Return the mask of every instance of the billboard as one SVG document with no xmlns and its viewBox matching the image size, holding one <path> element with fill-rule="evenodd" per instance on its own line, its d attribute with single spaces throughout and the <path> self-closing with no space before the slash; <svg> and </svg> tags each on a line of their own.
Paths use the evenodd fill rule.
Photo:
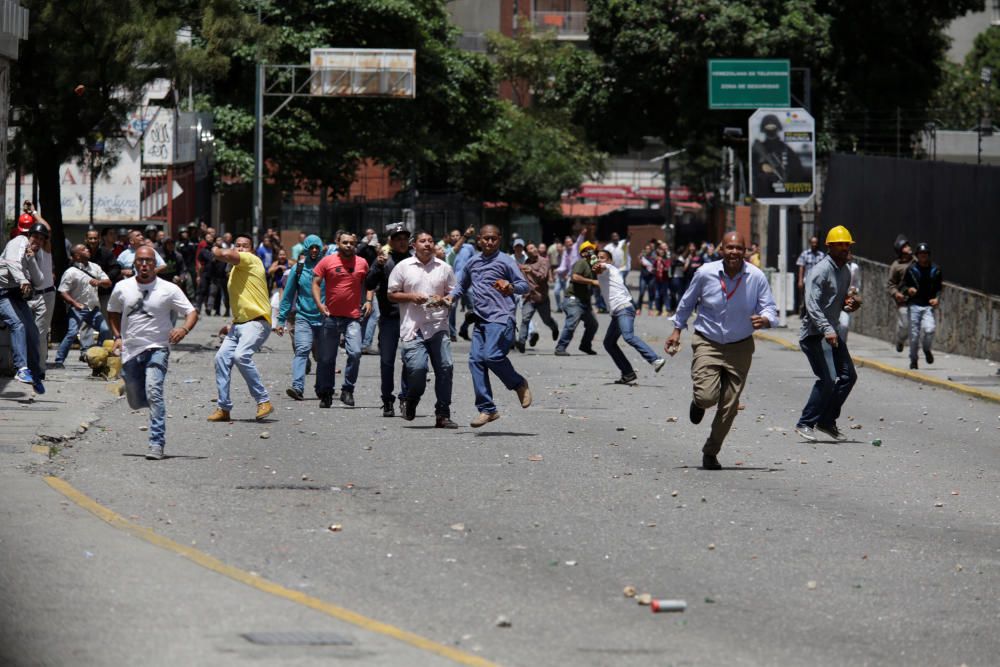
<svg viewBox="0 0 1000 667">
<path fill-rule="evenodd" d="M 750 151 L 750 193 L 760 203 L 772 205 L 805 205 L 815 192 L 815 123 L 813 117 L 803 109 L 793 108 L 778 109 L 759 109 L 750 117 L 748 134 Z"/>
<path fill-rule="evenodd" d="M 360 49 L 338 48 L 313 48 L 310 55 L 310 67 L 313 73 L 311 80 L 310 93 L 315 96 L 350 97 L 382 97 L 411 99 L 415 97 L 415 86 L 416 51 L 407 49 Z"/>
<path fill-rule="evenodd" d="M 140 188 L 141 146 L 131 146 L 123 139 L 114 145 L 108 140 L 108 150 L 116 149 L 118 153 L 118 163 L 98 176 L 94 184 L 94 219 L 96 224 L 121 223 L 131 223 L 140 221 Z M 66 223 L 88 223 L 90 218 L 90 176 L 86 164 L 81 166 L 74 161 L 65 163 L 60 167 L 60 183 L 62 218 Z M 13 202 L 16 174 L 9 172 L 6 186 L 6 211 L 19 211 L 20 203 Z M 21 177 L 21 200 L 29 198 L 33 187 L 32 175 L 26 174 Z M 45 210 L 40 213 L 45 217 Z"/>
</svg>

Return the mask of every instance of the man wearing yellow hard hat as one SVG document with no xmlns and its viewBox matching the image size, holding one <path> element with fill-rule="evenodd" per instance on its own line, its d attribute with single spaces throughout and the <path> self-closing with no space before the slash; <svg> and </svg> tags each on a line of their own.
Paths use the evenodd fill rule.
<svg viewBox="0 0 1000 667">
<path fill-rule="evenodd" d="M 592 287 L 599 286 L 591 266 L 591 258 L 596 248 L 595 244 L 586 240 L 579 247 L 580 259 L 575 262 L 570 270 L 570 282 L 566 290 L 563 302 L 563 310 L 566 316 L 563 329 L 556 344 L 555 356 L 570 356 L 566 349 L 571 341 L 577 326 L 582 319 L 584 325 L 584 334 L 579 349 L 590 356 L 598 354 L 591 346 L 599 326 L 591 306 Z"/>
<path fill-rule="evenodd" d="M 849 294 L 851 275 L 847 262 L 854 241 L 850 233 L 844 226 L 836 226 L 827 233 L 826 242 L 828 254 L 809 271 L 805 281 L 805 309 L 800 332 L 800 347 L 806 356 L 817 379 L 794 429 L 806 441 L 816 441 L 821 433 L 836 441 L 847 440 L 836 424 L 842 407 L 858 378 L 845 341 L 838 333 L 839 316 L 842 311 L 853 312 L 861 306 L 861 300 Z"/>
</svg>

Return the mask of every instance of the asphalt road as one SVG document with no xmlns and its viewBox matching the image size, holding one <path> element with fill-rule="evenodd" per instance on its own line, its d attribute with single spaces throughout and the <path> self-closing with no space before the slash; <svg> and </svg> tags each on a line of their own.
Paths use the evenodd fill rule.
<svg viewBox="0 0 1000 667">
<path fill-rule="evenodd" d="M 122 516 L 246 571 L 504 665 L 994 665 L 1000 652 L 1000 410 L 997 405 L 862 369 L 841 423 L 853 441 L 804 444 L 791 431 L 813 380 L 802 354 L 758 341 L 745 403 L 720 457 L 725 471 L 701 471 L 699 453 L 713 413 L 698 427 L 688 422 L 690 348 L 686 345 L 658 376 L 629 350 L 640 375 L 638 387 L 620 387 L 608 356 L 554 358 L 551 339 L 512 359 L 531 384 L 536 404 L 522 411 L 512 393 L 498 390 L 502 419 L 476 431 L 465 426 L 475 414 L 464 341 L 453 346 L 456 365 L 453 417 L 464 426 L 457 431 L 434 430 L 430 386 L 414 423 L 380 417 L 377 357 L 363 357 L 355 407 L 320 410 L 315 398 L 297 404 L 283 394 L 290 375 L 290 340 L 272 335 L 258 361 L 277 408 L 269 424 L 253 423 L 253 407 L 241 378 L 235 377 L 233 424 L 208 424 L 215 393 L 211 350 L 192 344 L 172 361 L 168 378 L 168 458 L 158 463 L 144 460 L 146 418 L 119 400 L 101 414 L 100 425 L 55 458 L 49 469 Z M 684 614 L 654 614 L 622 594 L 627 585 L 655 597 L 687 600 Z M 638 331 L 659 349 L 668 327 L 666 319 L 639 318 Z M 221 320 L 200 322 L 191 342 L 207 342 Z M 226 633 L 224 629 L 211 616 L 201 619 L 205 633 Z M 290 630 L 295 618 L 285 621 L 246 630 Z"/>
</svg>

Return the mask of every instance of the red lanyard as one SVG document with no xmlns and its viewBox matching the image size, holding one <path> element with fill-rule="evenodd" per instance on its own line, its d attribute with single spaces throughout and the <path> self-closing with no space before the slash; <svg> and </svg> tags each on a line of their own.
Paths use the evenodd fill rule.
<svg viewBox="0 0 1000 667">
<path fill-rule="evenodd" d="M 719 278 L 721 290 L 725 295 L 727 303 L 732 297 L 740 285 L 744 274 L 741 273 L 734 286 L 731 291 L 727 292 L 725 283 L 722 277 Z"/>
</svg>

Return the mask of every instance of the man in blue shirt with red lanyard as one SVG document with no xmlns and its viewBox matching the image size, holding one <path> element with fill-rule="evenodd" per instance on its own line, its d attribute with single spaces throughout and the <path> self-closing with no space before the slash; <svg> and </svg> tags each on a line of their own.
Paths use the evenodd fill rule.
<svg viewBox="0 0 1000 667">
<path fill-rule="evenodd" d="M 692 363 L 693 397 L 689 413 L 692 424 L 700 423 L 707 408 L 718 405 L 710 434 L 703 447 L 703 470 L 721 470 L 717 455 L 738 411 L 739 398 L 745 384 L 754 351 L 753 331 L 778 325 L 777 309 L 766 277 L 760 269 L 744 261 L 745 241 L 739 233 L 729 232 L 722 239 L 723 259 L 704 264 L 695 273 L 672 318 L 675 328 L 665 343 L 664 350 L 672 357 L 678 351 L 681 333 L 696 306 L 698 311 L 692 342 L 693 359 Z"/>
<path fill-rule="evenodd" d="M 516 392 L 523 409 L 529 407 L 532 399 L 527 380 L 515 370 L 507 355 L 514 341 L 516 305 L 512 295 L 528 293 L 530 287 L 518 266 L 510 256 L 500 251 L 500 231 L 495 225 L 485 225 L 479 230 L 482 253 L 470 259 L 448 297 L 453 302 L 467 292 L 471 295 L 474 326 L 469 361 L 479 415 L 469 424 L 475 429 L 499 418 L 493 398 L 488 372 L 492 371 L 508 389 Z"/>
</svg>

